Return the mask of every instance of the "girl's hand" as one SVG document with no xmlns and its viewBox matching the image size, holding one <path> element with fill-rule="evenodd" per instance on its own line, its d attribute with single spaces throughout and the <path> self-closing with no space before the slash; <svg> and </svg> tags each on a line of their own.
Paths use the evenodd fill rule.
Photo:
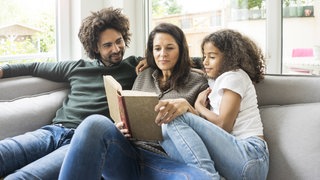
<svg viewBox="0 0 320 180">
<path fill-rule="evenodd" d="M 160 100 L 158 104 L 155 107 L 155 111 L 159 113 L 158 114 L 155 120 L 155 122 L 159 125 L 168 123 L 174 119 L 178 116 L 188 111 L 191 105 L 188 102 L 188 101 L 182 98 L 178 99 L 174 99 Z"/>
<path fill-rule="evenodd" d="M 125 127 L 123 122 L 119 122 L 115 124 L 116 126 L 120 131 L 126 138 L 130 138 L 131 136 L 131 134 L 130 134 L 128 129 L 126 128 Z"/>
<path fill-rule="evenodd" d="M 204 107 L 208 107 L 209 103 L 208 96 L 211 91 L 210 87 L 209 89 L 208 87 L 207 89 L 201 92 L 201 94 L 200 92 L 198 96 L 195 104 L 198 105 L 200 105 Z M 196 108 L 197 110 L 197 105 Z"/>
</svg>

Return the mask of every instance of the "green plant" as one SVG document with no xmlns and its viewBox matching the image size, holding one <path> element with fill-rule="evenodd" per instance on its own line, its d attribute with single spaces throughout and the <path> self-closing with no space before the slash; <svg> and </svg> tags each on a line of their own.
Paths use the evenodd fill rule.
<svg viewBox="0 0 320 180">
<path fill-rule="evenodd" d="M 255 7 L 258 7 L 258 9 L 261 9 L 262 4 L 263 0 L 248 0 L 248 9 L 251 9 Z"/>
<path fill-rule="evenodd" d="M 283 2 L 286 8 L 287 7 L 290 5 L 290 1 L 292 0 L 283 0 Z"/>
</svg>

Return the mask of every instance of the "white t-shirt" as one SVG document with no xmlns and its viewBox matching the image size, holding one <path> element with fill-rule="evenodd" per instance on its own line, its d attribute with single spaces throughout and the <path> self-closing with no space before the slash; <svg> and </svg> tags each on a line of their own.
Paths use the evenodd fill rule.
<svg viewBox="0 0 320 180">
<path fill-rule="evenodd" d="M 240 95 L 241 97 L 240 111 L 236 119 L 233 129 L 231 133 L 238 139 L 242 139 L 253 136 L 263 135 L 263 127 L 257 103 L 257 98 L 255 89 L 253 84 L 248 74 L 241 69 L 238 70 L 226 72 L 221 75 L 215 80 L 209 78 L 209 85 L 212 90 L 208 97 L 210 101 L 211 110 L 215 113 L 219 115 L 219 110 L 223 93 L 223 89 L 228 89 Z"/>
</svg>

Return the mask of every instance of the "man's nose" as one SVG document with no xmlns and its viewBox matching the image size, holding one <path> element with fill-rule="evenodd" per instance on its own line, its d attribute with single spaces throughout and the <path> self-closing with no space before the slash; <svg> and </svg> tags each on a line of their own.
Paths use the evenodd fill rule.
<svg viewBox="0 0 320 180">
<path fill-rule="evenodd" d="M 114 51 L 112 52 L 119 52 L 120 51 L 120 47 L 116 44 L 113 44 L 112 50 Z"/>
</svg>

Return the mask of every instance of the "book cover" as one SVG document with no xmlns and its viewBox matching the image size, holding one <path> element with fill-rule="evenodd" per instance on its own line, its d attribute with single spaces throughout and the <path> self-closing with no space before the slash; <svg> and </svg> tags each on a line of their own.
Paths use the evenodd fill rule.
<svg viewBox="0 0 320 180">
<path fill-rule="evenodd" d="M 155 119 L 158 113 L 154 111 L 154 106 L 158 103 L 159 99 L 157 94 L 152 92 L 148 92 L 128 90 L 122 90 L 121 86 L 113 77 L 109 75 L 104 75 L 104 84 L 111 118 L 116 122 L 124 122 L 125 126 L 129 131 L 133 138 L 141 140 L 153 141 L 162 140 L 162 135 L 161 126 L 159 126 L 155 123 Z"/>
</svg>

